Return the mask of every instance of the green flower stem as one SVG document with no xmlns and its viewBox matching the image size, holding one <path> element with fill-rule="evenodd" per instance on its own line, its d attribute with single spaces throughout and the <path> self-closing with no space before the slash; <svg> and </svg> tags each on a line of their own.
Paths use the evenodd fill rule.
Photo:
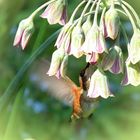
<svg viewBox="0 0 140 140">
<path fill-rule="evenodd" d="M 69 34 L 71 30 L 72 32 L 72 30 L 78 22 L 80 19 L 79 17 L 77 20 L 75 20 L 71 27 L 69 29 L 65 37 L 66 37 L 66 39 Z M 95 13 L 95 11 L 92 11 L 87 13 L 84 15 L 84 18 Z"/>
<path fill-rule="evenodd" d="M 72 14 L 71 18 L 70 18 L 69 22 L 72 23 L 74 22 L 74 17 L 75 19 L 76 14 L 81 6 L 86 2 L 88 1 L 85 0 L 81 2 L 76 8 Z"/>
<path fill-rule="evenodd" d="M 126 13 L 120 9 L 116 8 L 115 8 L 118 12 L 128 17 Z"/>
<path fill-rule="evenodd" d="M 132 6 L 130 5 L 126 2 L 122 0 L 122 3 L 129 8 L 135 17 L 137 22 L 138 26 L 140 26 L 140 19 L 138 15 Z"/>
<path fill-rule="evenodd" d="M 115 5 L 114 0 L 112 0 L 111 3 L 112 8 L 115 8 Z"/>
<path fill-rule="evenodd" d="M 87 13 L 83 16 L 86 17 L 95 13 L 95 11 L 92 11 Z"/>
<path fill-rule="evenodd" d="M 38 15 L 38 11 L 39 12 L 48 5 L 57 0 L 52 0 L 50 1 L 49 1 L 45 3 L 36 9 L 29 17 L 33 19 L 36 15 L 37 13 Z"/>
<path fill-rule="evenodd" d="M 138 29 L 137 28 L 136 25 L 132 16 L 126 7 L 120 2 L 119 4 L 126 13 L 128 16 L 131 22 L 133 29 L 134 30 Z"/>
<path fill-rule="evenodd" d="M 60 30 L 57 31 L 46 40 L 37 50 L 33 52 L 33 53 L 29 58 L 23 65 L 20 70 L 19 70 L 17 74 L 11 82 L 8 87 L 4 93 L 0 98 L 0 112 L 4 111 L 3 110 L 9 102 L 12 97 L 15 97 L 18 92 L 17 91 L 21 85 L 22 81 L 23 78 L 25 73 L 33 62 L 39 57 L 40 54 L 44 52 L 44 49 L 45 51 L 47 47 L 49 47 L 52 42 L 56 39 L 58 34 L 59 34 Z"/>
<path fill-rule="evenodd" d="M 82 12 L 81 16 L 80 17 L 80 21 L 79 19 L 78 25 L 81 26 L 83 18 L 86 12 L 90 5 L 92 1 L 93 0 L 88 0 L 88 1 L 83 11 Z M 97 1 L 98 0 L 96 0 L 96 1 Z"/>
<path fill-rule="evenodd" d="M 94 19 L 93 23 L 93 27 L 95 25 L 96 27 L 97 23 L 97 19 L 100 6 L 101 0 L 98 0 L 97 6 L 96 7 Z"/>
<path fill-rule="evenodd" d="M 91 7 L 89 12 L 92 12 L 96 3 L 96 2 L 95 0 Z M 91 16 L 90 14 L 87 19 L 88 20 L 90 20 Z"/>
</svg>

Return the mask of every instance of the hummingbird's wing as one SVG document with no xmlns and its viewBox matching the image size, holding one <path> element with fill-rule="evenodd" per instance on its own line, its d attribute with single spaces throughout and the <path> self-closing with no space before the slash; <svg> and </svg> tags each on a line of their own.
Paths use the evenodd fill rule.
<svg viewBox="0 0 140 140">
<path fill-rule="evenodd" d="M 45 92 L 48 92 L 46 93 L 51 95 L 49 96 L 52 96 L 63 102 L 63 103 L 67 105 L 72 106 L 73 100 L 74 98 L 72 92 L 71 94 L 71 90 L 67 82 L 62 79 L 58 79 L 54 76 L 51 76 L 51 77 L 46 74 L 48 71 L 50 64 L 47 60 L 44 60 L 36 62 L 35 63 L 31 69 L 30 76 L 30 80 L 41 90 Z"/>
</svg>

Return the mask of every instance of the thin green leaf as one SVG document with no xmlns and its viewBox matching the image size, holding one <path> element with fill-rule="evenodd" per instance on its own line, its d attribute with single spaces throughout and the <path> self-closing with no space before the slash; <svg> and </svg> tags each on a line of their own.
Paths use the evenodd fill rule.
<svg viewBox="0 0 140 140">
<path fill-rule="evenodd" d="M 10 114 L 7 127 L 5 132 L 3 140 L 13 140 L 17 138 L 18 136 L 17 132 L 15 136 L 15 129 L 16 131 L 20 128 L 16 127 L 18 126 L 18 123 L 17 118 L 18 120 L 19 107 L 21 103 L 22 95 L 23 97 L 23 93 L 24 92 L 20 91 L 17 93 L 17 97 L 16 95 L 15 100 L 12 108 L 12 112 Z"/>
<path fill-rule="evenodd" d="M 17 92 L 18 93 L 17 91 L 21 85 L 23 77 L 25 73 L 33 62 L 40 56 L 38 55 L 41 55 L 47 47 L 49 47 L 52 42 L 56 39 L 58 34 L 61 31 L 59 30 L 57 31 L 48 38 L 38 49 L 33 52 L 33 53 L 29 58 L 23 65 L 11 82 L 3 95 L 2 97 L 1 95 L 0 102 L 0 111 L 1 113 L 6 106 L 12 97 L 16 97 Z"/>
</svg>

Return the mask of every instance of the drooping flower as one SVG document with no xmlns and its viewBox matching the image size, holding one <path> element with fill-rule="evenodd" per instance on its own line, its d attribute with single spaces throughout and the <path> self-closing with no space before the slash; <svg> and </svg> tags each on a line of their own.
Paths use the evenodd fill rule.
<svg viewBox="0 0 140 140">
<path fill-rule="evenodd" d="M 53 53 L 51 63 L 49 70 L 47 74 L 50 76 L 51 76 L 55 75 L 57 78 L 61 78 L 60 77 L 65 75 L 65 67 L 67 59 L 68 56 L 64 54 L 66 53 L 64 52 L 63 48 L 60 48 L 58 49 Z"/>
<path fill-rule="evenodd" d="M 123 54 L 121 48 L 119 46 L 115 45 L 115 46 L 109 49 L 109 53 L 104 55 L 103 59 L 102 60 L 102 64 L 101 62 L 102 67 L 104 70 L 108 70 L 113 73 L 115 74 L 119 74 L 119 73 L 123 72 Z"/>
<path fill-rule="evenodd" d="M 107 50 L 105 40 L 103 34 L 100 30 L 98 26 L 93 25 L 92 27 L 87 34 L 85 41 L 81 49 L 82 49 L 82 51 L 86 53 L 86 54 L 94 52 L 96 53 L 100 53 L 98 54 L 105 52 L 103 51 L 107 52 Z"/>
<path fill-rule="evenodd" d="M 104 54 L 101 62 L 101 66 L 104 71 L 105 71 L 109 70 L 112 66 L 115 60 L 117 54 L 115 50 L 112 48 L 110 48 L 108 54 L 106 53 Z"/>
<path fill-rule="evenodd" d="M 21 45 L 22 49 L 26 49 L 24 48 L 26 47 L 28 42 L 30 38 L 33 33 L 34 29 L 34 26 L 33 19 L 29 17 L 23 20 L 19 23 L 18 29 L 16 33 L 13 45 L 16 46 Z"/>
<path fill-rule="evenodd" d="M 115 46 L 114 49 L 116 50 L 117 54 L 114 62 L 111 68 L 109 69 L 110 71 L 111 72 L 115 74 L 123 73 L 123 54 L 121 48 L 117 46 Z"/>
<path fill-rule="evenodd" d="M 92 25 L 92 21 L 90 17 L 90 15 L 84 23 L 83 23 L 82 27 L 85 37 L 90 29 L 91 29 Z"/>
<path fill-rule="evenodd" d="M 67 15 L 66 4 L 66 0 L 57 0 L 49 4 L 47 8 L 45 10 L 41 15 L 42 18 L 46 18 L 48 20 L 49 24 L 54 24 L 58 23 L 62 25 L 65 25 L 67 21 Z"/>
<path fill-rule="evenodd" d="M 105 24 L 104 25 L 106 26 L 104 26 L 106 33 L 107 37 L 109 37 L 114 40 L 114 38 L 115 40 L 117 36 L 119 31 L 119 23 L 120 21 L 117 10 L 113 7 L 115 6 L 111 6 L 109 10 L 105 13 L 105 17 L 104 21 L 105 19 Z"/>
<path fill-rule="evenodd" d="M 124 78 L 122 82 L 122 85 L 126 85 L 130 84 L 134 86 L 136 86 L 140 85 L 140 62 L 136 63 L 138 64 L 133 64 L 131 63 L 129 57 L 127 61 L 126 60 L 126 65 L 125 74 Z"/>
<path fill-rule="evenodd" d="M 86 57 L 86 62 L 91 63 L 89 64 L 93 64 L 97 63 L 97 62 L 99 58 L 99 54 L 97 53 L 92 52 L 91 54 L 87 54 Z"/>
<path fill-rule="evenodd" d="M 134 30 L 134 33 L 131 39 L 130 44 L 129 46 L 128 44 L 128 56 L 130 60 L 133 64 L 135 64 L 140 61 L 140 30 L 139 29 L 135 29 L 137 30 Z"/>
<path fill-rule="evenodd" d="M 68 36 L 68 32 L 71 32 L 69 30 L 72 24 L 71 23 L 67 23 L 62 29 L 61 32 L 60 32 L 55 44 L 56 47 L 59 48 L 62 46 L 62 42 L 63 44 L 67 33 Z"/>
<path fill-rule="evenodd" d="M 82 56 L 83 55 L 83 51 L 82 53 L 81 48 L 84 42 L 85 38 L 83 30 L 81 26 L 77 25 L 78 26 L 75 26 L 72 32 L 71 39 L 71 45 L 70 54 L 74 55 L 77 59 L 78 58 Z"/>
<path fill-rule="evenodd" d="M 87 96 L 91 98 L 97 98 L 101 96 L 101 97 L 107 99 L 105 98 L 112 97 L 113 97 L 113 95 L 110 91 L 108 85 L 108 83 L 106 75 L 98 69 L 92 74 L 90 84 Z"/>
</svg>

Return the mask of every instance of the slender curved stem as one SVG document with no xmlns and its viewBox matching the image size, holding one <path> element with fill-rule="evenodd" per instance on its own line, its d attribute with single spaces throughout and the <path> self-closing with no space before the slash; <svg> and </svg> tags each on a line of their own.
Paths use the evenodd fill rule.
<svg viewBox="0 0 140 140">
<path fill-rule="evenodd" d="M 96 3 L 96 2 L 95 0 L 91 7 L 89 12 L 92 12 Z M 90 14 L 87 19 L 88 20 L 90 20 L 91 16 Z"/>
<path fill-rule="evenodd" d="M 56 0 L 52 0 L 50 1 L 49 1 L 45 3 L 36 9 L 30 16 L 32 18 L 34 18 L 38 12 L 42 10 L 44 8 L 51 3 L 55 1 Z"/>
<path fill-rule="evenodd" d="M 118 12 L 128 17 L 126 13 L 123 11 L 117 8 L 115 8 Z"/>
<path fill-rule="evenodd" d="M 81 16 L 80 17 L 80 21 L 79 19 L 78 25 L 81 26 L 82 22 L 82 20 L 86 12 L 89 7 L 91 2 L 93 1 L 91 0 L 89 0 L 86 5 L 83 11 L 82 12 Z"/>
<path fill-rule="evenodd" d="M 95 14 L 94 18 L 93 25 L 97 25 L 97 20 L 99 9 L 101 0 L 98 0 L 97 6 L 95 12 Z"/>
<path fill-rule="evenodd" d="M 122 0 L 122 3 L 129 8 L 135 17 L 139 26 L 140 26 L 139 23 L 140 25 L 140 19 L 138 15 L 132 6 L 130 5 L 126 2 Z"/>
<path fill-rule="evenodd" d="M 73 23 L 75 16 L 79 9 L 86 1 L 85 0 L 81 2 L 76 8 L 72 14 L 71 18 L 70 18 L 69 22 Z"/>
<path fill-rule="evenodd" d="M 118 3 L 117 4 L 121 6 L 124 11 L 125 11 L 129 18 L 131 22 L 133 29 L 134 30 L 137 28 L 133 18 L 132 16 L 126 7 L 120 2 Z"/>
</svg>

